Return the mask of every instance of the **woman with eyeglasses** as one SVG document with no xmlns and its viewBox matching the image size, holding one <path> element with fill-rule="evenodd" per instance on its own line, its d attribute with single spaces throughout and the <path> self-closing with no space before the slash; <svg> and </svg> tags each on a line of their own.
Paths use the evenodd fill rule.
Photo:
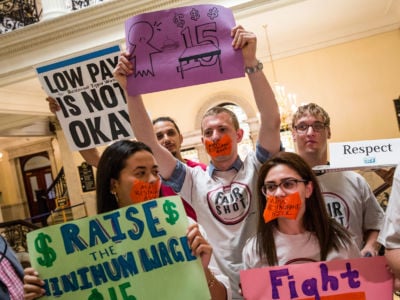
<svg viewBox="0 0 400 300">
<path fill-rule="evenodd" d="M 289 152 L 280 152 L 264 163 L 260 170 L 257 184 L 258 190 L 259 207 L 258 226 L 256 235 L 248 241 L 243 251 L 244 269 L 290 264 L 360 257 L 360 253 L 357 246 L 352 240 L 349 232 L 333 219 L 328 217 L 322 194 L 316 178 L 312 170 L 299 155 Z"/>
</svg>

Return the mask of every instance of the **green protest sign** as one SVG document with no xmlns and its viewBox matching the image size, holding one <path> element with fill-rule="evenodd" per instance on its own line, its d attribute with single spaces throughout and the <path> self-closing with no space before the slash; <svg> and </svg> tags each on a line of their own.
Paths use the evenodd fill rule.
<svg viewBox="0 0 400 300">
<path fill-rule="evenodd" d="M 32 266 L 39 272 L 41 279 L 45 280 L 46 299 L 114 300 L 195 299 L 211 299 L 200 260 L 192 255 L 186 236 L 188 222 L 181 199 L 176 195 L 157 199 L 130 206 L 99 215 L 48 227 L 27 233 L 28 247 Z"/>
</svg>

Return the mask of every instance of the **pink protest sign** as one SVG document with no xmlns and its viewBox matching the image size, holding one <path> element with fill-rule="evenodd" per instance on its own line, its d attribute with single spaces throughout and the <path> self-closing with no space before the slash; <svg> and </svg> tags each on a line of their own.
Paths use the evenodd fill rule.
<svg viewBox="0 0 400 300">
<path fill-rule="evenodd" d="M 127 50 L 130 54 L 130 59 L 134 67 L 134 74 L 128 77 L 128 95 L 134 95 L 199 84 L 240 77 L 244 76 L 243 58 L 241 52 L 233 49 L 231 44 L 232 40 L 230 33 L 235 24 L 234 18 L 231 10 L 217 5 L 196 5 L 142 14 L 128 19 L 125 23 L 126 40 Z"/>
<path fill-rule="evenodd" d="M 320 262 L 301 264 L 296 264 L 277 267 L 269 267 L 246 270 L 240 272 L 240 278 L 243 295 L 246 300 L 296 299 L 297 300 L 313 299 L 330 300 L 361 300 L 392 299 L 392 289 L 393 279 L 386 267 L 386 261 L 384 257 L 380 256 L 376 257 L 362 258 L 347 260 L 335 260 L 327 262 Z"/>
</svg>

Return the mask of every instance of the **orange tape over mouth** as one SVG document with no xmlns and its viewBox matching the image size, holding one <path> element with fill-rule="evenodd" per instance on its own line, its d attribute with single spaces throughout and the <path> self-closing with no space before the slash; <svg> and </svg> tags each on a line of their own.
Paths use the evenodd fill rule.
<svg viewBox="0 0 400 300">
<path fill-rule="evenodd" d="M 138 180 L 135 179 L 130 193 L 130 197 L 132 201 L 134 204 L 143 202 L 149 200 L 154 199 L 159 197 L 160 190 L 161 184 L 161 180 L 159 179 L 156 181 L 151 183 Z"/>
<path fill-rule="evenodd" d="M 205 145 L 207 152 L 211 157 L 226 156 L 231 154 L 232 150 L 232 141 L 229 135 L 223 135 L 218 141 L 214 142 L 211 141 L 207 139 L 205 141 Z"/>
<path fill-rule="evenodd" d="M 279 217 L 283 217 L 295 220 L 300 210 L 302 201 L 298 192 L 293 193 L 284 197 L 276 197 L 272 195 L 266 196 L 267 205 L 266 206 L 263 215 L 265 223 L 267 223 L 272 220 Z"/>
</svg>

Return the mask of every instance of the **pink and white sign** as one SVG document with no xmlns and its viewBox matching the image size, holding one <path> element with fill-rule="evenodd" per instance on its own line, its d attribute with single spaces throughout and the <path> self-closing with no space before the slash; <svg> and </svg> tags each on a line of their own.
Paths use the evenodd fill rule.
<svg viewBox="0 0 400 300">
<path fill-rule="evenodd" d="M 374 257 L 362 258 L 347 260 L 335 260 L 327 262 L 320 262 L 261 268 L 246 270 L 240 272 L 240 278 L 243 295 L 245 300 L 265 300 L 278 299 L 287 300 L 291 299 L 302 300 L 308 299 L 323 300 L 374 300 L 379 299 L 384 300 L 393 299 L 392 291 L 393 279 L 386 267 L 386 262 L 385 258 L 381 256 Z"/>
<path fill-rule="evenodd" d="M 241 51 L 233 50 L 232 45 L 231 29 L 235 26 L 235 21 L 231 10 L 217 5 L 196 5 L 142 14 L 128 19 L 125 23 L 126 47 L 131 56 L 130 60 L 134 66 L 134 74 L 128 77 L 128 95 L 134 95 L 205 83 L 245 76 Z"/>
</svg>

